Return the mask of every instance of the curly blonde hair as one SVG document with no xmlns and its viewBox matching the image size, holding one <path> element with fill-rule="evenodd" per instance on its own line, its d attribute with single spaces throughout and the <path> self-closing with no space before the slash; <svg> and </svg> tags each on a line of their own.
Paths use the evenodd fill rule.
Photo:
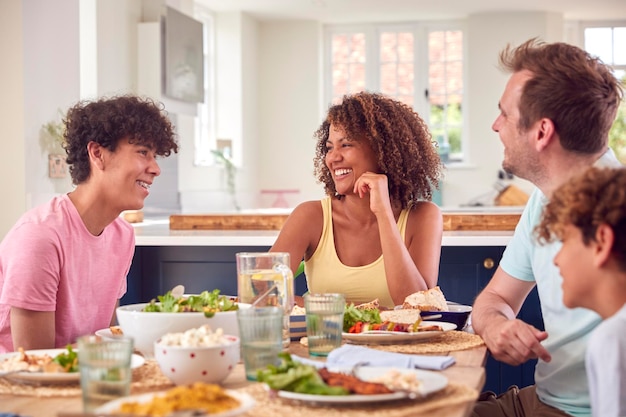
<svg viewBox="0 0 626 417">
<path fill-rule="evenodd" d="M 433 188 L 437 188 L 442 177 L 443 165 L 437 151 L 436 146 L 425 122 L 413 109 L 405 104 L 380 94 L 367 92 L 361 92 L 356 94 L 344 96 L 340 104 L 331 106 L 324 121 L 315 133 L 317 140 L 314 162 L 316 179 L 324 185 L 326 194 L 332 196 L 337 194 L 331 174 L 325 162 L 327 151 L 326 143 L 329 137 L 331 123 L 342 128 L 350 140 L 357 141 L 366 140 L 378 157 L 379 171 L 388 177 L 389 193 L 391 200 L 400 204 L 405 209 L 418 200 L 431 200 Z"/>
<path fill-rule="evenodd" d="M 600 168 L 592 167 L 567 182 L 556 189 L 544 210 L 540 224 L 534 229 L 540 243 L 547 243 L 562 239 L 565 227 L 572 224 L 582 232 L 583 244 L 587 245 L 595 240 L 596 231 L 599 225 L 606 224 L 614 231 L 615 239 L 611 252 L 619 264 L 622 270 L 626 271 L 626 168 Z"/>
</svg>

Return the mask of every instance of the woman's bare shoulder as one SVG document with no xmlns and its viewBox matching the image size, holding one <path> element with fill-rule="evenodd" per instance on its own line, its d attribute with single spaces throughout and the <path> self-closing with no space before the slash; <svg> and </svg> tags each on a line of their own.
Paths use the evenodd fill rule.
<svg viewBox="0 0 626 417">
<path fill-rule="evenodd" d="M 412 206 L 409 214 L 409 218 L 411 221 L 420 223 L 427 222 L 442 222 L 442 213 L 440 208 L 435 204 L 429 201 L 419 201 Z"/>
<path fill-rule="evenodd" d="M 320 200 L 312 200 L 310 201 L 306 201 L 301 203 L 295 207 L 291 214 L 292 216 L 295 215 L 300 216 L 317 215 L 322 216 L 322 205 Z"/>
<path fill-rule="evenodd" d="M 285 225 L 289 227 L 304 228 L 309 228 L 319 223 L 321 225 L 323 222 L 323 212 L 320 200 L 309 201 L 303 202 L 296 206 L 291 213 L 288 218 Z"/>
<path fill-rule="evenodd" d="M 422 212 L 437 213 L 441 214 L 441 211 L 438 205 L 430 201 L 419 201 L 414 203 L 411 207 L 411 211 L 414 212 Z"/>
</svg>

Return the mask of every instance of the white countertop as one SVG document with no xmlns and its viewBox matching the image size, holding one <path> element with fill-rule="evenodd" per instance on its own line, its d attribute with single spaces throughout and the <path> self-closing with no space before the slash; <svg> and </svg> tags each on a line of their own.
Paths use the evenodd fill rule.
<svg viewBox="0 0 626 417">
<path fill-rule="evenodd" d="M 218 230 L 169 230 L 169 219 L 155 220 L 148 219 L 143 222 L 134 224 L 137 246 L 272 246 L 278 235 L 278 231 Z M 513 235 L 513 231 L 450 231 L 443 234 L 442 246 L 506 246 Z"/>
</svg>

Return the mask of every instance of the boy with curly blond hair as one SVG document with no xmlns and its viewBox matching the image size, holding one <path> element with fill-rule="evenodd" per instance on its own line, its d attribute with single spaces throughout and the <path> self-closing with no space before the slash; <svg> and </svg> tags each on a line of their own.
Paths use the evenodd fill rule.
<svg viewBox="0 0 626 417">
<path fill-rule="evenodd" d="M 554 259 L 554 263 L 559 269 L 562 277 L 563 301 L 568 308 L 583 307 L 597 312 L 604 321 L 594 330 L 588 342 L 585 360 L 590 392 L 592 414 L 596 417 L 626 416 L 626 324 L 626 169 L 592 168 L 565 183 L 556 190 L 546 207 L 536 231 L 541 243 L 549 243 L 557 240 L 563 243 Z"/>
</svg>

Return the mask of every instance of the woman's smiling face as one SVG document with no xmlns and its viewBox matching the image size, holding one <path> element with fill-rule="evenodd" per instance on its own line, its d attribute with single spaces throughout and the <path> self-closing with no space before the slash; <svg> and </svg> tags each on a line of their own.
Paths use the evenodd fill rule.
<svg viewBox="0 0 626 417">
<path fill-rule="evenodd" d="M 334 182 L 336 191 L 341 195 L 349 194 L 353 192 L 355 182 L 364 172 L 378 172 L 377 157 L 368 142 L 364 139 L 359 140 L 347 137 L 344 129 L 331 123 L 328 139 L 326 143 L 326 148 L 325 163 L 331 174 Z"/>
</svg>

